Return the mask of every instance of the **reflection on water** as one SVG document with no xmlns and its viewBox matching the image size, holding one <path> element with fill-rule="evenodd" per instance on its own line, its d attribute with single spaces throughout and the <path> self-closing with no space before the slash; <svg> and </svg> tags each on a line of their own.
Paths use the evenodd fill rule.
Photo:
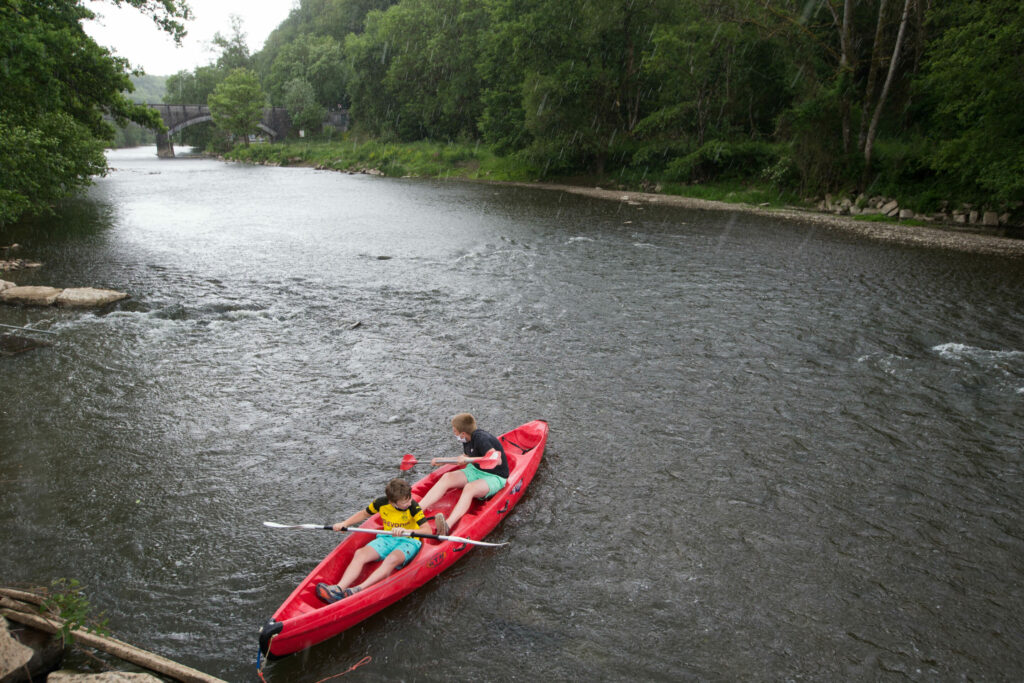
<svg viewBox="0 0 1024 683">
<path fill-rule="evenodd" d="M 45 268 L 12 274 L 19 283 L 111 287 L 133 295 L 107 312 L 0 309 L 0 324 L 34 323 L 60 332 L 56 346 L 0 360 L 0 577 L 39 584 L 61 576 L 79 578 L 120 637 L 233 681 L 252 680 L 258 627 L 336 541 L 331 535 L 266 530 L 261 521 L 324 522 L 342 519 L 377 494 L 407 451 L 422 457 L 456 452 L 446 418 L 467 409 L 496 433 L 540 417 L 552 426 L 547 457 L 525 500 L 496 533 L 509 547 L 475 551 L 443 577 L 335 640 L 269 667 L 270 681 L 317 681 L 370 654 L 375 660 L 350 676 L 393 681 L 478 678 L 484 660 L 494 680 L 542 677 L 560 680 L 1011 678 L 1021 669 L 1022 552 L 1020 426 L 1024 411 L 1024 265 L 1019 261 L 889 246 L 764 218 L 622 204 L 521 188 L 352 176 L 302 169 L 247 167 L 200 159 L 158 161 L 149 149 L 113 152 L 114 173 L 40 232 L 15 236 Z"/>
<path fill-rule="evenodd" d="M 4 226 L 0 231 L 2 246 L 19 245 L 19 251 L 24 252 L 50 248 L 55 244 L 97 235 L 111 228 L 114 218 L 114 208 L 107 204 L 86 198 L 71 198 L 63 201 L 54 207 L 52 215 L 30 217 L 15 225 Z"/>
</svg>

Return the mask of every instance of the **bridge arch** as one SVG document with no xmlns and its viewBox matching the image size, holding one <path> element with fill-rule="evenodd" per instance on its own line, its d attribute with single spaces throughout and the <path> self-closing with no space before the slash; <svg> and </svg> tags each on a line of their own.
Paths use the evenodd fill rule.
<svg viewBox="0 0 1024 683">
<path fill-rule="evenodd" d="M 212 115 L 208 114 L 184 121 L 176 125 L 168 130 L 167 135 L 174 135 L 191 126 L 207 122 L 212 122 Z M 278 139 L 284 137 L 261 121 L 257 124 L 257 128 L 270 135 L 272 139 Z"/>
<path fill-rule="evenodd" d="M 173 146 L 170 136 L 191 126 L 213 120 L 207 105 L 185 105 L 149 104 L 148 107 L 157 111 L 168 129 L 167 133 L 157 133 L 158 157 L 174 157 Z M 285 137 L 291 131 L 292 123 L 286 109 L 282 107 L 269 107 L 264 109 L 262 117 L 257 127 L 269 135 L 272 140 L 278 140 Z"/>
</svg>

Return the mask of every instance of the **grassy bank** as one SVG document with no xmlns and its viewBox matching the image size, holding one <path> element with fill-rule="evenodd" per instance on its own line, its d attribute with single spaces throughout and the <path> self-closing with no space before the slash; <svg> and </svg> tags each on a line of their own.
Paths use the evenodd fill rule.
<svg viewBox="0 0 1024 683">
<path fill-rule="evenodd" d="M 499 156 L 484 144 L 428 142 L 388 143 L 375 140 L 358 141 L 350 139 L 343 141 L 297 141 L 236 147 L 224 157 L 246 163 L 305 166 L 350 172 L 378 172 L 389 177 L 420 177 L 522 182 L 546 182 L 623 190 L 651 191 L 663 194 L 734 203 L 777 206 L 800 204 L 796 194 L 780 192 L 763 183 L 732 181 L 695 185 L 667 182 L 624 168 L 605 176 L 544 176 L 541 169 L 518 155 Z"/>
<path fill-rule="evenodd" d="M 565 176 L 548 174 L 522 154 L 499 156 L 485 144 L 420 141 L 400 143 L 350 137 L 340 140 L 317 140 L 237 146 L 224 157 L 246 163 L 303 166 L 348 172 L 370 172 L 391 177 L 421 177 L 553 184 L 616 191 L 634 191 L 753 207 L 792 208 L 849 215 L 852 220 L 898 224 L 905 227 L 959 223 L 969 227 L 997 232 L 1002 230 L 1015 237 L 1020 234 L 1024 211 L 1019 207 L 1016 215 L 996 226 L 992 222 L 983 227 L 978 221 L 983 212 L 974 211 L 975 219 L 965 220 L 971 208 L 945 210 L 944 214 L 929 214 L 900 218 L 891 211 L 885 216 L 881 208 L 889 199 L 874 198 L 870 205 L 857 203 L 856 209 L 838 209 L 842 195 L 831 198 L 831 206 L 822 206 L 818 200 L 802 198 L 795 189 L 786 190 L 767 180 L 756 170 L 748 177 L 736 176 L 752 163 L 744 163 L 740 171 L 733 169 L 716 181 L 693 184 L 664 179 L 629 165 L 618 166 L 602 176 L 586 175 Z M 914 206 L 916 195 L 900 197 L 899 206 Z M 847 195 L 851 205 L 854 195 Z"/>
<path fill-rule="evenodd" d="M 375 140 L 361 141 L 349 140 L 334 142 L 310 141 L 294 141 L 282 143 L 238 146 L 224 156 L 228 159 L 251 163 L 310 166 L 332 170 L 355 172 L 377 171 L 389 177 L 419 177 L 481 179 L 508 181 L 529 181 L 538 179 L 538 170 L 513 157 L 499 157 L 483 145 L 433 142 L 387 143 Z"/>
<path fill-rule="evenodd" d="M 877 209 L 862 207 L 860 215 L 839 215 L 841 211 L 821 207 L 818 201 L 802 199 L 793 191 L 781 191 L 764 179 L 732 179 L 700 184 L 689 184 L 667 181 L 628 166 L 617 168 L 603 176 L 560 176 L 548 174 L 519 155 L 499 156 L 483 144 L 427 142 L 389 143 L 371 139 L 361 141 L 349 137 L 342 140 L 328 141 L 318 140 L 239 146 L 223 156 L 228 159 L 246 163 L 312 167 L 347 172 L 371 172 L 393 177 L 447 178 L 533 184 L 611 199 L 621 199 L 628 192 L 636 192 L 635 198 L 660 196 L 665 204 L 701 208 L 713 203 L 717 209 L 730 204 L 747 211 L 805 219 L 813 215 L 816 220 L 874 238 L 913 244 L 925 243 L 970 252 L 1024 254 L 1024 242 L 1002 240 L 1001 236 L 1021 236 L 1021 228 L 986 228 L 963 225 L 955 230 L 941 229 L 953 220 L 952 214 L 944 221 L 910 219 L 884 215 Z M 966 235 L 964 228 L 980 234 Z"/>
</svg>

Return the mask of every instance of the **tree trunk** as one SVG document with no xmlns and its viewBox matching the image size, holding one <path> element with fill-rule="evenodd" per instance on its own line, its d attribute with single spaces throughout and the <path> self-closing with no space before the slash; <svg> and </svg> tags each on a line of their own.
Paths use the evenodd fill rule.
<svg viewBox="0 0 1024 683">
<path fill-rule="evenodd" d="M 884 20 L 887 6 L 887 0 L 880 0 L 877 23 L 867 81 L 863 100 L 862 111 L 858 141 L 859 148 L 863 151 L 866 139 L 870 108 L 876 88 L 877 75 L 880 69 Z"/>
<path fill-rule="evenodd" d="M 840 100 L 840 112 L 841 116 L 843 149 L 846 154 L 850 151 L 851 130 L 849 86 L 846 81 L 851 77 L 852 68 L 851 64 L 850 27 L 852 20 L 852 0 L 843 0 L 843 15 L 840 19 L 837 13 L 837 9 L 829 2 L 828 7 L 832 14 L 834 22 L 840 33 L 840 46 L 841 50 L 838 75 L 842 90 L 839 94 Z"/>
<path fill-rule="evenodd" d="M 852 75 L 850 36 L 850 25 L 852 21 L 852 0 L 845 0 L 842 30 L 842 50 L 841 67 L 846 77 L 851 79 Z M 849 84 L 842 95 L 843 137 L 843 151 L 849 154 L 851 141 L 850 99 Z"/>
<path fill-rule="evenodd" d="M 866 181 L 870 170 L 874 141 L 877 134 L 877 126 L 895 74 L 903 42 L 911 4 L 914 0 L 905 0 L 903 12 L 886 79 L 884 84 L 870 124 L 864 146 L 864 154 L 865 164 L 862 185 L 866 185 Z"/>
</svg>

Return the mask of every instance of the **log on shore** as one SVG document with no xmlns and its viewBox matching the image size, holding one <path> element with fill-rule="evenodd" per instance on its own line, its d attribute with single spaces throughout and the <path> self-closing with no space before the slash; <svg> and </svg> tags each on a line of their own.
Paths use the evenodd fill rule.
<svg viewBox="0 0 1024 683">
<path fill-rule="evenodd" d="M 225 683 L 223 680 L 116 639 L 81 630 L 71 630 L 71 635 L 76 643 L 99 650 L 141 667 L 185 683 Z M 53 634 L 59 633 L 65 622 L 58 617 L 45 617 L 40 615 L 38 607 L 43 601 L 42 597 L 22 591 L 0 588 L 0 614 L 8 619 Z"/>
</svg>

